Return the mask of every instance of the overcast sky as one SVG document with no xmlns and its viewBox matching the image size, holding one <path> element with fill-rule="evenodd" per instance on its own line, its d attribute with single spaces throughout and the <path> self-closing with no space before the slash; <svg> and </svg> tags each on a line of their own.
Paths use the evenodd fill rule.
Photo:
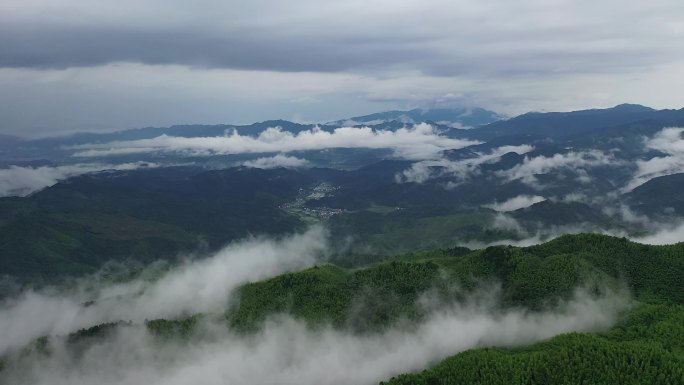
<svg viewBox="0 0 684 385">
<path fill-rule="evenodd" d="M 1 0 L 0 5 L 0 134 L 45 135 L 78 130 L 96 130 L 191 123 L 245 123 L 275 118 L 303 121 L 325 121 L 387 109 L 454 105 L 481 106 L 510 116 L 531 110 L 568 110 L 591 107 L 606 107 L 625 102 L 639 103 L 658 108 L 684 108 L 684 2 L 680 0 L 459 0 L 355 0 L 335 1 L 313 0 L 121 0 L 113 1 L 77 0 Z"/>
</svg>

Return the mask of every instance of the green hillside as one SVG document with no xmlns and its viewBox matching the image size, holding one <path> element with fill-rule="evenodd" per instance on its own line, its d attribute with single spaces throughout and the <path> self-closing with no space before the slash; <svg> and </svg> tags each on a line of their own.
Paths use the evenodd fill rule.
<svg viewBox="0 0 684 385">
<path fill-rule="evenodd" d="M 237 333 L 255 333 L 270 316 L 285 313 L 305 322 L 312 328 L 330 325 L 335 328 L 363 334 L 380 332 L 395 324 L 418 324 L 431 310 L 419 303 L 426 293 L 443 305 L 463 300 L 476 290 L 501 285 L 500 308 L 544 310 L 559 300 L 570 298 L 579 286 L 597 294 L 610 288 L 618 290 L 625 286 L 638 301 L 611 330 L 598 333 L 571 333 L 525 347 L 475 349 L 453 356 L 422 372 L 402 375 L 389 380 L 391 384 L 681 384 L 684 380 L 684 292 L 680 278 L 684 272 L 684 243 L 670 246 L 648 246 L 613 237 L 590 234 L 564 236 L 541 245 L 524 248 L 500 246 L 469 252 L 463 248 L 438 250 L 398 255 L 389 260 L 364 268 L 345 268 L 328 264 L 243 285 L 236 293 L 234 305 L 221 314 L 206 314 L 173 320 L 151 320 L 146 322 L 146 329 L 163 341 L 190 340 L 203 337 L 198 333 L 202 318 L 218 320 Z M 67 343 L 77 353 L 90 344 L 96 344 L 116 327 L 125 332 L 128 322 L 92 326 L 70 335 Z M 54 336 L 35 343 L 32 348 L 48 353 Z M 11 365 L 15 358 L 6 358 L 6 365 Z"/>
<path fill-rule="evenodd" d="M 227 314 L 232 326 L 252 328 L 269 314 L 284 311 L 312 323 L 329 322 L 336 326 L 349 325 L 351 307 L 368 304 L 363 319 L 379 328 L 401 317 L 414 318 L 421 316 L 415 305 L 417 298 L 429 289 L 446 301 L 459 299 L 485 282 L 501 283 L 503 305 L 539 308 L 554 300 L 571 296 L 576 288 L 582 286 L 596 290 L 625 283 L 636 298 L 648 302 L 684 303 L 684 284 L 680 278 L 684 270 L 684 244 L 672 246 L 649 246 L 631 242 L 626 239 L 590 234 L 564 236 L 542 245 L 525 248 L 497 246 L 462 255 L 460 250 L 441 250 L 397 256 L 398 261 L 381 263 L 364 269 L 345 269 L 331 265 L 316 267 L 300 272 L 282 275 L 269 280 L 247 284 L 239 290 L 239 306 Z"/>
<path fill-rule="evenodd" d="M 663 384 L 684 384 L 684 305 L 645 305 L 633 311 L 626 320 L 607 333 L 592 334 L 586 333 L 569 333 L 528 347 L 513 349 L 487 348 L 468 351 L 447 359 L 430 369 L 419 373 L 402 375 L 382 383 L 388 385 L 419 384 L 507 384 Z"/>
</svg>

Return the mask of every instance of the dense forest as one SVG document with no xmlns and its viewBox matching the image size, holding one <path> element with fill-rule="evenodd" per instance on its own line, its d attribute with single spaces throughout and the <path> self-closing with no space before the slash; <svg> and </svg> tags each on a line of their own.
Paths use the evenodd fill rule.
<svg viewBox="0 0 684 385">
<path fill-rule="evenodd" d="M 307 323 L 310 328 L 329 327 L 363 335 L 379 333 L 399 323 L 418 325 L 429 313 L 430 309 L 420 304 L 426 293 L 443 304 L 458 303 L 479 290 L 500 288 L 499 308 L 541 310 L 571 297 L 579 287 L 597 295 L 608 290 L 628 290 L 634 302 L 611 329 L 592 333 L 570 333 L 528 346 L 501 348 L 485 347 L 460 353 L 422 372 L 402 375 L 389 380 L 389 384 L 668 384 L 678 384 L 684 382 L 684 289 L 680 278 L 684 271 L 684 244 L 665 246 L 647 246 L 620 238 L 591 234 L 563 236 L 545 244 L 523 248 L 499 246 L 473 251 L 461 248 L 441 249 L 398 255 L 389 260 L 363 268 L 348 268 L 326 264 L 241 286 L 236 293 L 236 299 L 223 314 L 196 314 L 185 318 L 148 320 L 145 327 L 161 344 L 202 338 L 202 321 L 210 319 L 222 323 L 235 332 L 248 335 L 259 331 L 266 320 L 276 314 L 288 314 Z M 112 333 L 135 326 L 123 321 L 86 328 L 67 337 L 67 346 L 75 352 L 83 351 Z M 2 366 L 16 365 L 31 352 L 49 355 L 58 336 L 45 336 L 24 349 L 24 353 L 5 357 Z"/>
</svg>

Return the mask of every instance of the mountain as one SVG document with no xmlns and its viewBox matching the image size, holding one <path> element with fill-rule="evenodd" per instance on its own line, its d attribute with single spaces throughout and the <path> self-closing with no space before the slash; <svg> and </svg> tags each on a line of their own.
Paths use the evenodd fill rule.
<svg viewBox="0 0 684 385">
<path fill-rule="evenodd" d="M 354 147 L 333 146 L 294 151 L 281 154 L 253 152 L 220 154 L 198 151 L 157 151 L 108 156 L 94 159 L 77 157 L 67 143 L 143 138 L 164 133 L 181 137 L 197 135 L 222 135 L 233 130 L 253 138 L 271 126 L 295 133 L 315 127 L 279 120 L 240 126 L 174 126 L 167 129 L 150 128 L 105 134 L 81 134 L 68 138 L 19 142 L 31 150 L 22 159 L 10 158 L 0 172 L 0 194 L 12 195 L 14 191 L 33 192 L 24 198 L 0 198 L 0 273 L 24 275 L 53 268 L 67 275 L 95 270 L 108 259 L 149 261 L 173 250 L 188 250 L 201 243 L 211 249 L 249 234 L 280 235 L 313 223 L 323 223 L 331 232 L 333 250 L 354 256 L 362 252 L 388 254 L 429 248 L 547 239 L 566 231 L 597 231 L 638 237 L 677 227 L 683 211 L 680 195 L 684 160 L 676 150 L 678 138 L 671 133 L 665 142 L 661 138 L 666 127 L 684 125 L 684 110 L 657 110 L 637 105 L 622 105 L 611 108 L 568 112 L 532 113 L 466 130 L 456 129 L 403 137 L 405 123 L 395 120 L 374 126 L 396 131 L 382 134 L 388 148 L 364 148 L 369 130 L 347 131 L 342 142 Z M 466 110 L 412 110 L 369 115 L 360 120 L 397 118 L 404 115 L 441 118 L 451 113 L 462 117 Z M 467 138 L 479 141 L 461 148 L 440 150 L 442 143 Z M 665 168 L 640 177 L 646 164 Z M 126 171 L 98 172 L 121 164 Z M 240 143 L 227 143 L 237 149 L 253 139 L 240 139 Z M 125 227 L 140 229 L 136 232 L 118 231 Z M 320 126 L 321 130 L 331 132 L 335 126 Z M 324 133 L 317 141 L 332 138 Z M 40 232 L 24 231 L 32 227 L 39 228 Z M 21 265 L 13 261 L 23 255 Z M 630 192 L 628 187 L 644 184 Z M 672 149 L 662 143 L 676 144 Z"/>
<path fill-rule="evenodd" d="M 109 261 L 148 263 L 201 248 L 212 250 L 234 240 L 253 234 L 284 234 L 304 226 L 301 220 L 282 211 L 278 206 L 295 199 L 300 187 L 309 185 L 313 181 L 305 175 L 283 169 L 267 170 L 248 168 L 213 171 L 189 167 L 168 168 L 91 174 L 75 177 L 24 198 L 0 198 L 0 275 L 8 275 L 23 279 L 44 279 L 78 275 L 95 271 Z"/>
<path fill-rule="evenodd" d="M 335 125 L 374 125 L 394 121 L 406 124 L 413 124 L 423 122 L 431 122 L 451 126 L 455 128 L 471 128 L 494 122 L 503 119 L 503 116 L 491 111 L 480 108 L 436 108 L 434 109 L 416 109 L 405 111 L 390 111 L 354 117 L 347 119 L 340 120 L 329 123 Z"/>
<path fill-rule="evenodd" d="M 267 372 L 258 364 L 249 380 L 259 382 L 255 373 L 281 374 L 309 368 L 329 378 L 331 372 L 344 374 L 343 383 L 388 381 L 393 384 L 512 383 L 682 383 L 684 359 L 684 243 L 651 247 L 621 237 L 652 243 L 671 243 L 684 240 L 682 189 L 684 185 L 684 110 L 656 110 L 635 104 L 611 108 L 558 113 L 531 113 L 466 130 L 448 119 L 460 119 L 470 112 L 419 111 L 388 112 L 359 118 L 374 129 L 347 127 L 337 138 L 334 124 L 293 139 L 290 135 L 257 137 L 271 126 L 297 134 L 315 126 L 284 121 L 267 121 L 241 126 L 179 126 L 16 142 L 23 149 L 0 170 L 0 192 L 27 191 L 26 196 L 0 197 L 0 297 L 11 322 L 0 347 L 0 376 L 32 384 L 35 376 L 78 379 L 97 384 L 105 368 L 117 376 L 133 367 L 148 371 L 140 378 L 164 378 L 172 364 L 181 371 L 222 353 L 218 365 L 236 370 L 266 354 L 277 354 Z M 162 149 L 94 158 L 75 156 L 74 143 L 99 142 L 97 149 L 123 148 L 112 142 L 158 136 L 168 135 L 154 144 Z M 426 117 L 437 119 L 435 129 L 403 129 Z M 164 147 L 164 143 L 199 143 L 200 147 Z M 197 135 L 219 137 L 196 141 L 180 140 Z M 217 142 L 228 151 L 204 151 Z M 221 136 L 235 130 L 242 136 L 229 140 Z M 412 363 L 396 361 L 398 350 Z M 356 382 L 356 372 L 371 373 Z M 621 238 L 587 233 L 619 234 Z M 364 364 L 366 370 L 346 370 Z"/>
<path fill-rule="evenodd" d="M 233 347 L 247 341 L 270 341 L 278 346 L 295 346 L 287 351 L 288 368 L 301 367 L 301 354 L 316 344 L 296 345 L 300 338 L 325 339 L 325 357 L 332 356 L 335 364 L 352 351 L 355 362 L 378 358 L 372 354 L 390 346 L 380 362 L 392 362 L 403 341 L 409 341 L 411 351 L 421 356 L 427 348 L 440 362 L 426 370 L 396 375 L 409 370 L 403 362 L 389 371 L 397 376 L 387 379 L 389 384 L 411 384 L 582 383 L 586 378 L 597 384 L 632 383 L 675 384 L 684 380 L 681 363 L 684 358 L 684 300 L 681 276 L 684 272 L 684 244 L 668 246 L 646 246 L 619 238 L 588 234 L 564 236 L 545 244 L 523 248 L 500 246 L 478 250 L 446 249 L 393 256 L 388 261 L 356 270 L 325 264 L 240 285 L 231 296 L 230 305 L 202 314 L 190 314 L 174 319 L 155 319 L 136 322 L 123 320 L 86 326 L 67 335 L 47 335 L 0 359 L 0 373 L 9 377 L 36 373 L 59 355 L 62 370 L 75 370 L 81 378 L 102 371 L 85 371 L 81 368 L 92 364 L 90 353 L 126 346 L 125 352 L 146 363 L 177 352 L 177 370 L 195 357 L 189 354 L 208 346 L 213 357 L 222 338 Z M 531 331 L 545 333 L 541 328 L 563 328 L 575 314 L 586 319 L 596 317 L 598 325 L 579 332 L 564 333 L 530 345 L 524 336 Z M 108 297 L 81 305 L 85 309 L 116 306 L 117 298 Z M 492 315 L 479 312 L 496 293 L 500 293 Z M 251 343 L 241 351 L 238 362 L 244 362 L 245 354 L 265 354 Z M 463 345 L 449 348 L 454 334 L 464 336 Z M 434 364 L 432 360 L 418 360 L 411 370 Z M 133 345 L 127 337 L 147 337 Z M 485 283 L 498 281 L 500 292 Z M 585 293 L 577 297 L 577 287 L 585 287 Z M 34 372 L 20 370 L 35 363 Z M 286 335 L 277 334 L 280 321 Z M 466 298 L 475 298 L 475 303 L 468 306 Z M 127 366 L 114 359 L 109 364 Z M 126 277 L 116 281 L 123 288 Z M 500 323 L 513 329 L 495 328 Z M 615 318 L 606 327 L 606 318 Z"/>
<path fill-rule="evenodd" d="M 684 216 L 684 197 L 681 193 L 684 182 L 684 173 L 678 173 L 676 174 L 661 176 L 650 180 L 642 185 L 637 187 L 626 195 L 626 199 L 631 203 L 635 210 L 644 215 L 657 215 L 659 214 Z"/>
<path fill-rule="evenodd" d="M 489 140 L 500 137 L 527 135 L 532 135 L 555 139 L 566 139 L 598 134 L 612 127 L 639 122 L 656 122 L 661 126 L 684 124 L 684 109 L 676 110 L 656 110 L 644 106 L 628 104 L 624 104 L 605 109 L 594 109 L 566 112 L 556 112 L 542 113 L 534 112 L 521 115 L 511 119 L 494 122 L 469 133 L 470 137 L 485 140 Z"/>
<path fill-rule="evenodd" d="M 346 119 L 326 124 L 301 124 L 283 120 L 271 120 L 244 125 L 223 124 L 211 125 L 179 125 L 167 127 L 149 127 L 124 130 L 106 133 L 78 133 L 69 136 L 31 140 L 29 145 L 41 148 L 53 148 L 61 146 L 69 146 L 90 143 L 104 143 L 118 141 L 127 141 L 154 138 L 163 135 L 188 138 L 197 137 L 210 137 L 223 136 L 230 133 L 234 130 L 243 135 L 256 136 L 268 128 L 279 127 L 285 131 L 295 133 L 317 127 L 329 131 L 333 129 L 350 123 L 372 125 L 395 122 L 402 123 L 397 127 L 402 127 L 407 123 L 432 122 L 455 126 L 474 127 L 502 119 L 502 117 L 494 112 L 479 108 L 469 109 L 430 109 L 424 110 L 416 109 L 408 111 L 390 111 Z M 12 137 L 0 138 L 0 148 L 3 143 L 16 142 L 17 138 Z"/>
</svg>

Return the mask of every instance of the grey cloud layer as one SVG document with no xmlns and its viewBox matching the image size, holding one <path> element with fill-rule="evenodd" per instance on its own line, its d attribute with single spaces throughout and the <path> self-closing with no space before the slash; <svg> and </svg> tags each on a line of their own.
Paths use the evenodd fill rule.
<svg viewBox="0 0 684 385">
<path fill-rule="evenodd" d="M 248 3 L 209 1 L 199 7 L 180 2 L 124 1 L 117 7 L 68 1 L 57 4 L 38 0 L 20 1 L 13 0 L 0 7 L 0 33 L 7 38 L 0 40 L 0 66 L 21 67 L 59 67 L 102 65 L 114 62 L 133 62 L 284 71 L 318 71 L 329 72 L 369 68 L 409 68 L 441 76 L 477 72 L 509 74 L 514 73 L 614 71 L 616 67 L 642 67 L 678 56 L 673 39 L 683 34 L 674 15 L 684 11 L 680 1 L 657 0 L 646 9 L 634 2 L 624 1 L 546 3 L 530 0 L 513 3 L 498 0 L 454 2 L 434 0 L 427 3 L 411 0 L 396 6 L 383 2 L 349 2 L 339 3 L 299 0 L 286 6 L 273 1 L 263 0 Z"/>
<path fill-rule="evenodd" d="M 654 106 L 681 108 L 678 89 L 684 86 L 681 14 L 684 6 L 680 0 L 655 0 L 645 4 L 640 0 L 573 1 L 553 2 L 488 0 L 484 1 L 406 0 L 399 5 L 383 1 L 348 1 L 342 2 L 299 0 L 285 3 L 269 0 L 247 2 L 210 0 L 198 4 L 178 1 L 117 1 L 115 6 L 102 2 L 27 0 L 5 0 L 0 7 L 0 132 L 37 136 L 65 132 L 171 125 L 182 123 L 244 123 L 275 118 L 326 121 L 387 109 L 423 107 L 444 103 L 486 107 L 502 113 L 516 114 L 534 110 L 564 110 L 608 106 L 630 101 Z"/>
</svg>

